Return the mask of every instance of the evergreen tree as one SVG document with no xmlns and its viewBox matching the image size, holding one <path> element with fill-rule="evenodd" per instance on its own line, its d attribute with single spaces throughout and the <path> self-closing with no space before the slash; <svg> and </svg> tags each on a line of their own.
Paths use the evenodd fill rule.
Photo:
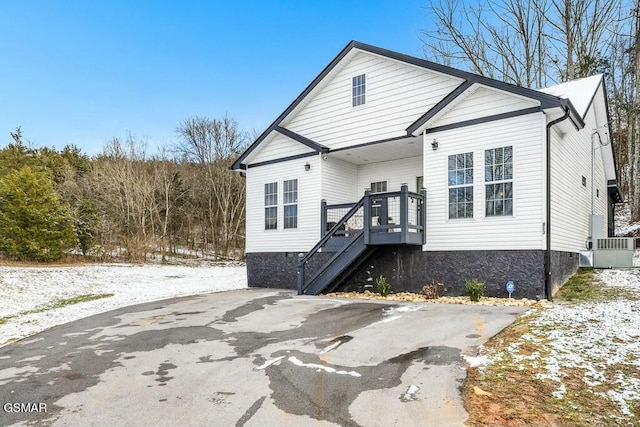
<svg viewBox="0 0 640 427">
<path fill-rule="evenodd" d="M 0 178 L 0 252 L 12 258 L 22 260 L 49 261 L 60 259 L 66 251 L 76 246 L 76 238 L 73 226 L 73 222 L 68 205 L 62 203 L 58 194 L 54 188 L 52 179 L 48 174 L 34 171 L 27 165 Z"/>
<path fill-rule="evenodd" d="M 83 255 L 87 255 L 96 244 L 99 224 L 100 220 L 100 215 L 95 205 L 91 202 L 87 200 L 84 200 L 79 203 L 75 213 L 76 221 L 75 226 L 79 247 Z"/>
</svg>

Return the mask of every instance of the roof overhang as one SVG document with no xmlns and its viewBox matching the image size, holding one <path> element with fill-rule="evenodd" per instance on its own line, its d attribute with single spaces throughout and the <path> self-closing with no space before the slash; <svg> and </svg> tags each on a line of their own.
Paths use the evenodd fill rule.
<svg viewBox="0 0 640 427">
<path fill-rule="evenodd" d="M 607 187 L 608 193 L 615 204 L 620 204 L 624 202 L 624 199 L 621 192 L 617 182 L 616 180 L 608 180 Z"/>
<path fill-rule="evenodd" d="M 401 136 L 382 140 L 365 143 L 354 146 L 332 150 L 327 154 L 331 157 L 359 165 L 363 165 L 413 157 L 422 156 L 423 152 L 423 140 L 422 136 Z"/>
</svg>

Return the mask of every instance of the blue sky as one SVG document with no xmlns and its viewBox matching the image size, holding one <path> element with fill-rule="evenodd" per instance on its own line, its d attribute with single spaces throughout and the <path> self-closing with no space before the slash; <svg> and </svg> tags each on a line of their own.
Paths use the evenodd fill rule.
<svg viewBox="0 0 640 427">
<path fill-rule="evenodd" d="M 226 113 L 237 120 L 242 128 L 262 132 L 339 52 L 352 39 L 420 57 L 422 53 L 419 31 L 427 26 L 427 2 L 418 0 L 376 1 L 230 1 L 142 1 L 0 0 L 0 147 L 11 141 L 9 133 L 21 125 L 24 138 L 38 147 L 45 146 L 61 149 L 65 144 L 74 144 L 90 155 L 96 155 L 111 138 L 125 136 L 129 131 L 140 139 L 147 139 L 150 148 L 171 144 L 175 139 L 175 129 L 182 120 L 196 115 L 217 118 Z"/>
</svg>

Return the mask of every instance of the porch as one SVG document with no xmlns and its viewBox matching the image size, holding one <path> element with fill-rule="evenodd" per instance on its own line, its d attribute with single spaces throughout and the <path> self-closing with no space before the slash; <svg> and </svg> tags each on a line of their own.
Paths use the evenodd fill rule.
<svg viewBox="0 0 640 427">
<path fill-rule="evenodd" d="M 378 247 L 385 245 L 423 245 L 426 241 L 425 225 L 426 221 L 426 192 L 422 189 L 420 193 L 409 192 L 407 184 L 403 182 L 400 191 L 377 193 L 371 193 L 368 189 L 358 202 L 332 205 L 328 205 L 323 200 L 321 204 L 321 239 L 298 263 L 298 294 L 315 294 L 336 289 L 355 272 L 374 254 Z"/>
<path fill-rule="evenodd" d="M 419 193 L 409 192 L 407 184 L 403 183 L 400 191 L 377 193 L 373 193 L 369 190 L 365 191 L 364 197 L 358 202 L 328 205 L 324 199 L 321 203 L 321 238 L 329 234 L 333 239 L 354 238 L 358 233 L 363 232 L 365 245 L 395 245 L 399 244 L 418 245 L 425 245 L 426 239 L 424 228 L 426 211 L 424 207 L 427 192 L 423 189 Z"/>
</svg>

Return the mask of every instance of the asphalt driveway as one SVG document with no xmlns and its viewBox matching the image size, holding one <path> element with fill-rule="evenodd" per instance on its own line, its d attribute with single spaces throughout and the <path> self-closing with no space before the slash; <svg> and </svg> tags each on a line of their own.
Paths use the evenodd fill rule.
<svg viewBox="0 0 640 427">
<path fill-rule="evenodd" d="M 63 325 L 0 349 L 0 424 L 87 426 L 205 426 L 362 426 L 463 425 L 466 418 L 460 391 L 465 375 L 464 354 L 474 354 L 478 346 L 512 322 L 525 308 L 375 302 L 298 296 L 288 291 L 249 289 L 136 305 Z"/>
</svg>

